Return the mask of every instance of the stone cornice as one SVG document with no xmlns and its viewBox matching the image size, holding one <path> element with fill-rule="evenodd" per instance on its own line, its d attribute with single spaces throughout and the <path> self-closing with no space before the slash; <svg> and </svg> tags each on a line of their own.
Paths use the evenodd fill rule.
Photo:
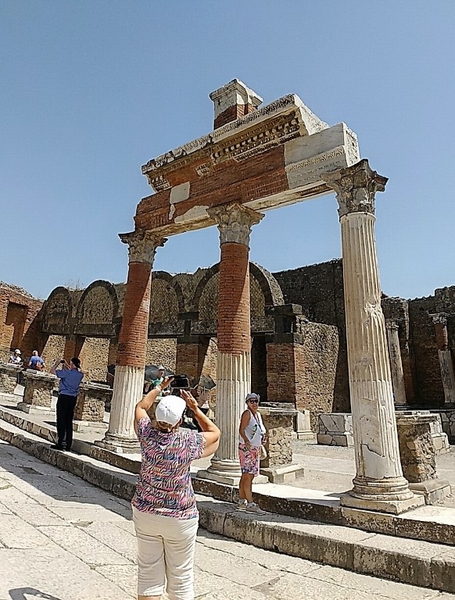
<svg viewBox="0 0 455 600">
<path fill-rule="evenodd" d="M 280 144 L 289 139 L 296 137 L 311 135 L 327 128 L 327 124 L 314 115 L 303 103 L 298 96 L 291 94 L 279 99 L 266 106 L 225 125 L 206 135 L 196 139 L 147 162 L 142 168 L 142 173 L 146 176 L 151 186 L 157 191 L 168 189 L 170 186 L 166 179 L 165 173 L 169 171 L 184 167 L 188 164 L 198 161 L 209 163 L 207 168 L 221 160 L 228 158 L 233 158 L 239 160 L 251 156 L 251 152 L 256 153 L 264 151 L 272 145 Z"/>
</svg>

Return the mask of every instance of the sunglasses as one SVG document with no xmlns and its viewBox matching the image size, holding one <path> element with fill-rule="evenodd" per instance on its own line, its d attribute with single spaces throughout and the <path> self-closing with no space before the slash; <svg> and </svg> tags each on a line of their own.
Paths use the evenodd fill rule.
<svg viewBox="0 0 455 600">
<path fill-rule="evenodd" d="M 258 404 L 259 402 L 259 400 L 257 399 L 252 399 L 248 400 L 248 403 L 254 404 Z"/>
</svg>

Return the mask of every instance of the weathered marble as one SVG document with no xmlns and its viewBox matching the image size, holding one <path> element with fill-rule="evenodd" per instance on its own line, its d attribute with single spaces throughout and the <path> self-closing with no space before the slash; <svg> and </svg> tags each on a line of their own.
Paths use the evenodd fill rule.
<svg viewBox="0 0 455 600">
<path fill-rule="evenodd" d="M 317 443 L 324 445 L 349 446 L 353 446 L 352 425 L 352 415 L 347 413 L 326 413 L 318 415 L 318 426 Z"/>
</svg>

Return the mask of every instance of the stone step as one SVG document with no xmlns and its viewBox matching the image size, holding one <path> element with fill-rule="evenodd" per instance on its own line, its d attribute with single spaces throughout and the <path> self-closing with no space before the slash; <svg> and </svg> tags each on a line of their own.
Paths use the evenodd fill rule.
<svg viewBox="0 0 455 600">
<path fill-rule="evenodd" d="M 387 514 L 341 506 L 338 494 L 318 490 L 272 484 L 263 484 L 253 487 L 255 501 L 269 512 L 291 517 L 307 519 L 334 525 L 339 525 L 361 529 L 370 532 L 451 545 L 455 545 L 455 509 L 441 506 L 424 506 L 400 515 Z M 137 474 L 140 468 L 140 455 L 129 455 L 117 454 L 76 437 L 73 442 L 73 447 L 80 455 L 88 457 L 130 473 Z M 0 419 L 20 429 L 55 443 L 55 427 L 50 426 L 46 421 L 33 422 L 28 415 L 11 408 L 0 407 Z M 195 492 L 230 503 L 237 502 L 237 487 L 202 478 L 193 477 L 193 485 Z M 193 475 L 197 473 L 199 467 L 192 467 Z M 53 419 L 53 415 L 48 416 Z"/>
<path fill-rule="evenodd" d="M 455 547 L 438 543 L 411 539 L 366 531 L 357 528 L 330 524 L 273 513 L 258 515 L 237 511 L 232 503 L 205 496 L 197 495 L 201 525 L 209 531 L 266 549 L 370 575 L 428 588 L 455 593 Z M 95 485 L 127 500 L 131 499 L 137 478 L 131 473 L 88 456 L 56 451 L 36 435 L 26 432 L 4 421 L 0 421 L 0 438 L 42 460 L 74 474 Z M 261 494 L 255 494 L 263 505 L 265 501 Z"/>
</svg>

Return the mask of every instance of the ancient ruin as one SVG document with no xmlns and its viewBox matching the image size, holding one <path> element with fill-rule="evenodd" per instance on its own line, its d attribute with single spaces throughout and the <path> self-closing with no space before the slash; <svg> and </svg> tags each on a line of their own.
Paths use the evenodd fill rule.
<svg viewBox="0 0 455 600">
<path fill-rule="evenodd" d="M 171 369 L 197 379 L 202 374 L 211 375 L 218 383 L 210 399 L 223 434 L 222 443 L 205 476 L 221 482 L 234 482 L 239 475 L 237 426 L 246 393 L 254 388 L 272 408 L 284 403 L 308 417 L 308 427 L 316 431 L 319 413 L 351 413 L 357 472 L 352 490 L 342 498 L 343 505 L 399 513 L 423 502 L 410 489 L 401 467 L 395 412 L 401 406 L 431 408 L 441 413 L 444 429 L 454 437 L 452 344 L 455 288 L 438 289 L 432 298 L 409 300 L 383 297 L 380 287 L 374 233 L 376 192 L 384 190 L 387 180 L 372 170 L 365 159 L 361 160 L 356 135 L 343 123 L 330 127 L 316 116 L 293 94 L 260 108 L 261 98 L 237 79 L 210 94 L 215 106 L 214 131 L 146 163 L 142 169 L 155 193 L 138 203 L 133 232 L 119 235 L 130 251 L 127 284 L 97 281 L 81 292 L 57 287 L 42 305 L 21 292 L 2 288 L 1 349 L 4 360 L 15 345 L 29 353 L 35 345 L 49 364 L 57 356 L 80 356 L 92 382 L 107 382 L 107 366 L 116 362 L 109 429 L 99 446 L 119 453 L 135 451 L 137 445 L 132 426 L 133 407 L 142 392 L 144 364 L 163 362 Z M 336 193 L 341 230 L 342 260 L 274 274 L 248 260 L 251 227 L 259 226 L 264 211 L 330 193 Z M 154 258 L 169 236 L 216 225 L 220 234 L 220 263 L 190 275 L 152 272 Z"/>
</svg>

